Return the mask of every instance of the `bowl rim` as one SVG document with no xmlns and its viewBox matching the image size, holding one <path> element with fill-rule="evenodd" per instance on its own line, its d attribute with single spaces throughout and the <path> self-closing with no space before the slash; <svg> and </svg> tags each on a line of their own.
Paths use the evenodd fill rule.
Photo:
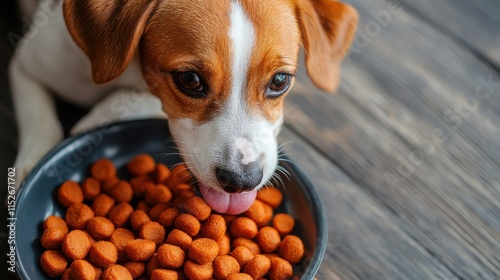
<svg viewBox="0 0 500 280">
<path fill-rule="evenodd" d="M 296 180 L 300 181 L 300 185 L 311 186 L 303 189 L 306 196 L 310 203 L 313 216 L 316 220 L 317 228 L 317 238 L 314 253 L 308 266 L 301 278 L 304 280 L 312 280 L 317 273 L 322 262 L 326 250 L 328 239 L 328 221 L 323 202 L 318 192 L 316 187 L 310 179 L 283 151 L 279 151 L 279 157 L 285 160 L 284 164 L 288 165 L 297 175 Z M 38 177 L 44 165 L 55 155 L 72 143 L 83 139 L 88 135 L 100 131 L 104 134 L 109 133 L 108 130 L 115 132 L 114 128 L 118 131 L 131 125 L 137 125 L 148 122 L 162 122 L 168 130 L 168 134 L 171 136 L 168 123 L 168 120 L 159 118 L 149 118 L 147 119 L 133 120 L 114 122 L 107 125 L 91 129 L 65 139 L 60 142 L 45 154 L 29 172 L 21 184 L 20 189 L 16 195 L 16 203 L 15 216 L 17 218 L 19 209 L 18 205 L 24 200 L 25 186 Z M 19 257 L 19 246 L 16 246 L 16 274 L 22 279 L 29 279 L 25 273 L 25 269 Z"/>
</svg>

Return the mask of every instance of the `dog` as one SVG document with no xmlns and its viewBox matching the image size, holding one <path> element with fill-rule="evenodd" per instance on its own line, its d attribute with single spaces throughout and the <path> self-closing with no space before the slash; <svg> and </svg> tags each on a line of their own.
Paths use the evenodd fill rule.
<svg viewBox="0 0 500 280">
<path fill-rule="evenodd" d="M 132 1 L 104 0 L 65 0 L 61 3 L 44 0 L 39 5 L 56 5 L 54 15 L 21 42 L 10 64 L 9 73 L 20 137 L 18 154 L 15 164 L 19 178 L 23 178 L 39 159 L 64 137 L 54 104 L 54 94 L 67 101 L 92 110 L 75 125 L 71 132 L 75 134 L 102 125 L 103 120 L 111 121 L 155 117 L 167 117 L 171 133 L 188 168 L 198 181 L 201 194 L 214 210 L 223 213 L 238 214 L 248 209 L 255 199 L 257 190 L 267 183 L 277 167 L 277 136 L 283 123 L 283 109 L 284 99 L 292 87 L 301 45 L 304 49 L 308 75 L 316 86 L 328 92 L 334 92 L 339 84 L 340 65 L 353 40 L 358 18 L 357 12 L 350 5 L 332 0 L 190 0 L 136 0 Z M 120 110 L 119 102 L 131 103 L 130 110 Z"/>
</svg>

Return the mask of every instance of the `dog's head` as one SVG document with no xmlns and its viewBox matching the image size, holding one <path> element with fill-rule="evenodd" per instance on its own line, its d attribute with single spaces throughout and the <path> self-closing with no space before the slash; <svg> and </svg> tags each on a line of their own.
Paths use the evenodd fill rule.
<svg viewBox="0 0 500 280">
<path fill-rule="evenodd" d="M 142 0 L 134 1 L 100 0 L 86 1 L 64 0 L 64 13 L 68 29 L 75 41 L 91 59 L 94 82 L 105 83 L 121 74 L 138 51 L 145 80 L 151 92 L 159 97 L 168 116 L 171 130 L 184 160 L 190 170 L 199 181 L 200 189 L 207 202 L 218 212 L 238 213 L 247 209 L 254 200 L 256 191 L 265 184 L 274 172 L 277 164 L 277 135 L 283 122 L 283 101 L 294 81 L 300 45 L 304 47 L 308 74 L 317 87 L 333 92 L 338 86 L 340 64 L 351 43 L 357 20 L 357 13 L 351 6 L 332 0 L 226 0 L 216 1 L 196 0 L 188 1 L 176 0 L 160 1 Z"/>
</svg>

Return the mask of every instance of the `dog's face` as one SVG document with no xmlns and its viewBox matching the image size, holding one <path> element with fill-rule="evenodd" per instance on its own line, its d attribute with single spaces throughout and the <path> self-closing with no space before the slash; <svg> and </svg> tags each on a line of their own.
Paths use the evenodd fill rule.
<svg viewBox="0 0 500 280">
<path fill-rule="evenodd" d="M 277 135 L 283 122 L 283 101 L 293 82 L 293 76 L 296 70 L 300 44 L 305 46 L 308 72 L 315 83 L 323 89 L 332 90 L 337 86 L 340 62 L 351 41 L 357 16 L 353 9 L 342 3 L 331 1 L 281 0 L 259 1 L 192 1 L 170 0 L 157 2 L 145 1 L 120 9 L 120 14 L 116 15 L 117 7 L 110 4 L 97 6 L 69 1 L 65 2 L 65 17 L 70 32 L 75 40 L 91 59 L 94 77 L 97 82 L 105 82 L 119 75 L 138 48 L 144 76 L 150 91 L 161 99 L 164 111 L 168 114 L 171 131 L 187 166 L 199 181 L 200 189 L 207 202 L 218 212 L 238 213 L 247 209 L 254 200 L 256 190 L 263 186 L 273 174 L 277 164 Z M 110 24 L 113 20 L 122 25 L 109 34 L 111 38 L 98 49 L 98 37 L 84 25 Z M 103 35 L 107 35 L 109 30 L 101 26 Z M 109 56 L 105 57 L 102 48 L 106 48 Z"/>
</svg>

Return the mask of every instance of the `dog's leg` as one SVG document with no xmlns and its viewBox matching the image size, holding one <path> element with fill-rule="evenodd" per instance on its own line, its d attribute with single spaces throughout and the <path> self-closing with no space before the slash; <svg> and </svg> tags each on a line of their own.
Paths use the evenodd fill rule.
<svg viewBox="0 0 500 280">
<path fill-rule="evenodd" d="M 137 88 L 133 89 L 118 89 L 94 106 L 91 111 L 78 122 L 71 130 L 71 134 L 77 134 L 90 129 L 107 125 L 107 124 L 119 121 L 152 118 L 166 118 L 166 116 L 162 110 L 162 105 L 159 99 L 144 89 L 142 88 Z"/>
<path fill-rule="evenodd" d="M 17 122 L 19 139 L 18 144 L 18 154 L 14 166 L 16 169 L 16 188 L 18 188 L 26 175 L 41 158 L 46 153 L 60 141 L 63 139 L 63 133 L 62 128 L 57 116 L 54 99 L 50 92 L 41 84 L 35 79 L 23 70 L 16 56 L 15 56 L 10 64 L 9 71 L 11 90 Z"/>
</svg>

